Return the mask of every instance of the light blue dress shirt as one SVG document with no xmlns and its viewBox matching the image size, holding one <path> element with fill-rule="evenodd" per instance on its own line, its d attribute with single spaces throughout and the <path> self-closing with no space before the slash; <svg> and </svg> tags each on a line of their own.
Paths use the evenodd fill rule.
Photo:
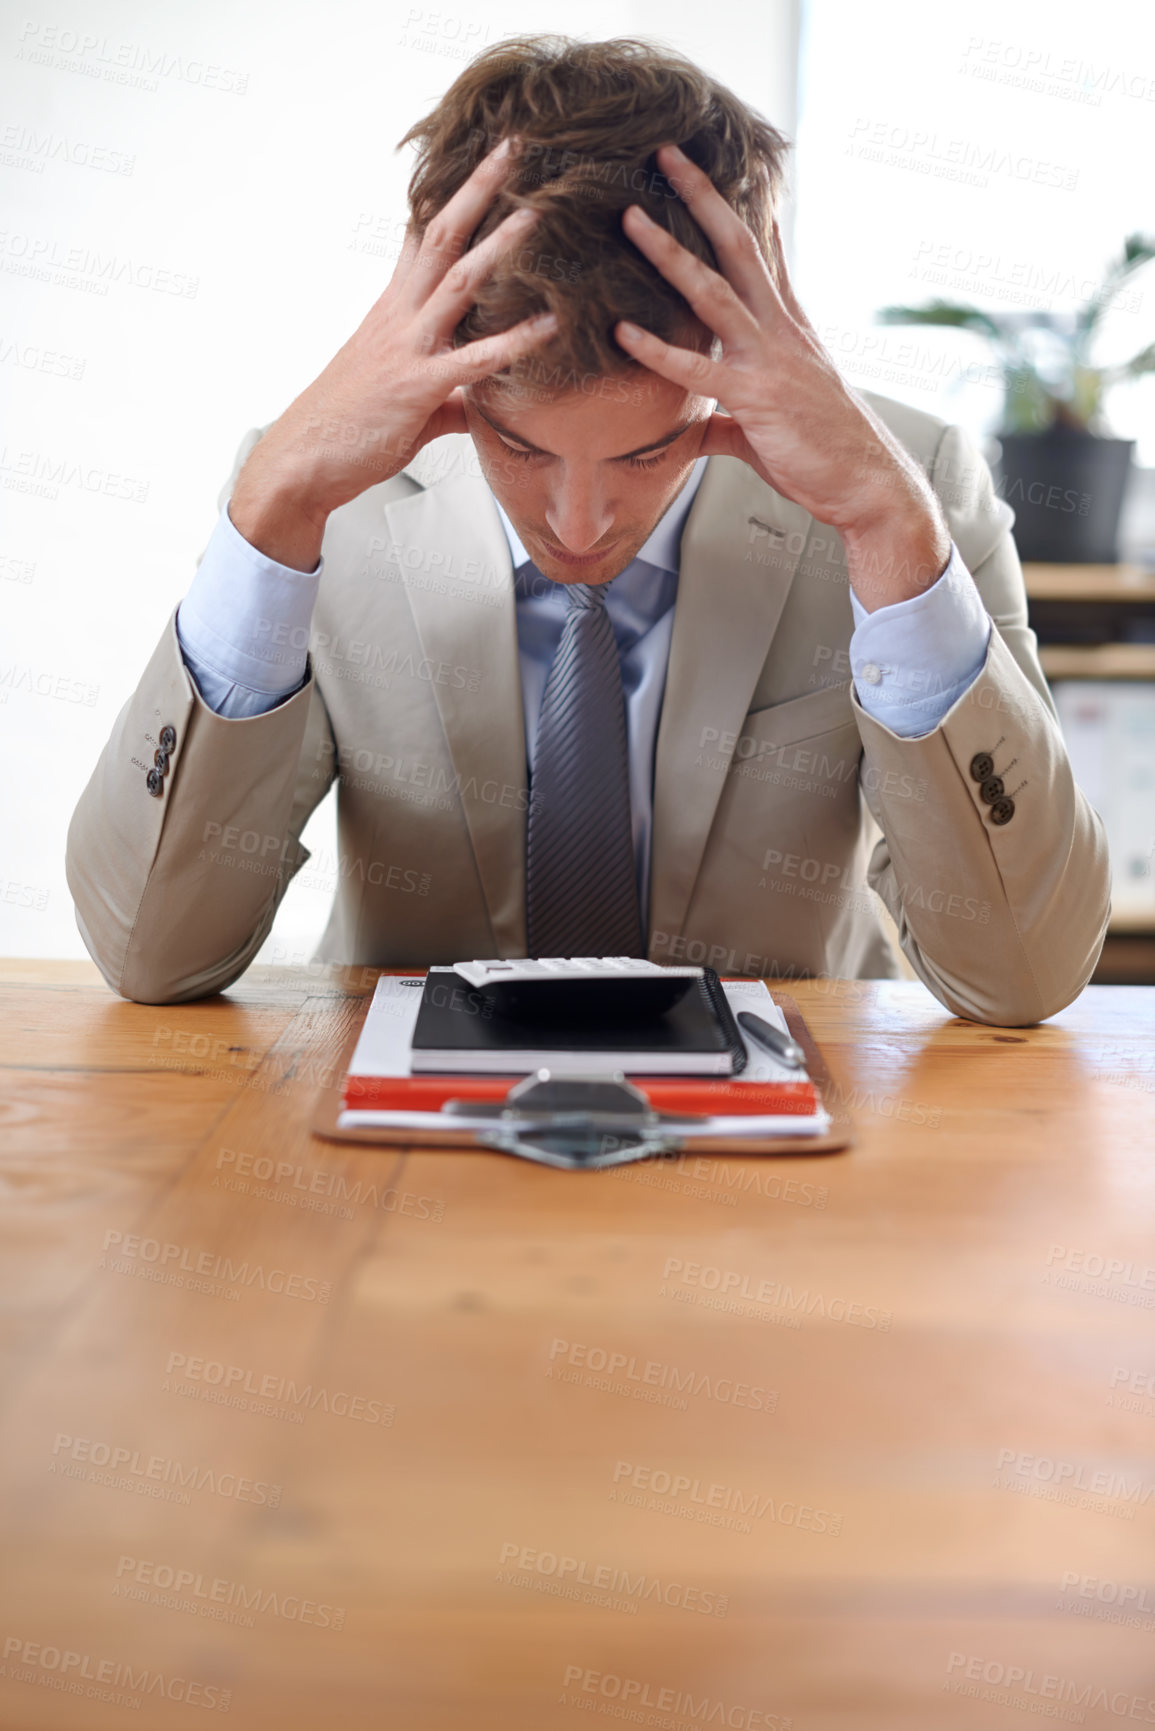
<svg viewBox="0 0 1155 1731">
<path fill-rule="evenodd" d="M 266 713 L 304 684 L 309 628 L 325 560 L 311 573 L 300 573 L 254 550 L 234 526 L 225 505 L 176 618 L 183 657 L 207 705 L 225 718 L 242 719 Z M 980 596 L 953 543 L 948 564 L 936 582 L 918 596 L 868 612 L 850 589 L 855 624 L 848 653 L 858 699 L 866 713 L 904 738 L 931 732 L 982 670 L 992 626 Z M 644 920 L 646 913 L 652 821 L 654 755 L 671 642 L 682 530 L 709 459 L 703 456 L 632 562 L 611 582 L 606 605 L 620 651 L 627 726 L 633 832 Z M 495 499 L 511 550 L 528 764 L 533 769 L 543 690 L 567 614 L 563 586 L 551 582 L 534 567 L 508 516 Z"/>
</svg>

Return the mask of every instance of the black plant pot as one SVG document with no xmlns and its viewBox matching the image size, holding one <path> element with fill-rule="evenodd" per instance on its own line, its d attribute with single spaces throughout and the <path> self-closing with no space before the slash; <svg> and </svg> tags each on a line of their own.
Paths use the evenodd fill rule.
<svg viewBox="0 0 1155 1731">
<path fill-rule="evenodd" d="M 1021 560 L 1057 563 L 1115 563 L 1118 558 L 1117 536 L 1122 505 L 1132 461 L 1134 441 L 1101 437 L 1077 430 L 1055 428 L 1039 434 L 1002 434 L 997 492 L 1015 511 L 1013 534 Z"/>
</svg>

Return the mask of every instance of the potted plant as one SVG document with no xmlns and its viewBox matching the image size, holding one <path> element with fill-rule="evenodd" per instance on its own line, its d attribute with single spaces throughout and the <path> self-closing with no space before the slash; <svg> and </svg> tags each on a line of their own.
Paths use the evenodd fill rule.
<svg viewBox="0 0 1155 1731">
<path fill-rule="evenodd" d="M 876 313 L 878 323 L 947 326 L 972 331 L 988 340 L 995 352 L 1004 390 L 1003 424 L 997 436 L 1001 450 L 998 491 L 1016 511 L 1014 535 L 1022 559 L 1062 563 L 1115 563 L 1118 527 L 1135 441 L 1109 437 L 1103 416 L 1103 400 L 1111 385 L 1155 371 L 1155 342 L 1118 365 L 1094 365 L 1090 355 L 1104 313 L 1137 270 L 1155 257 L 1155 236 L 1127 236 L 1120 256 L 1111 262 L 1098 290 L 1075 313 L 984 311 L 966 304 L 935 300 L 921 307 L 887 306 Z"/>
</svg>

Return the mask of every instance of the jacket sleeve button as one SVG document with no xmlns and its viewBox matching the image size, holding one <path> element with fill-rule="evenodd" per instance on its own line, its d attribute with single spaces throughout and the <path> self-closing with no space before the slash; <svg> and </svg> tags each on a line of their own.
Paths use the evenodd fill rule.
<svg viewBox="0 0 1155 1731">
<path fill-rule="evenodd" d="M 1015 805 L 1012 798 L 1006 796 L 997 799 L 991 807 L 991 819 L 994 824 L 1003 825 L 1009 822 L 1014 815 Z"/>
<path fill-rule="evenodd" d="M 982 782 L 988 779 L 993 771 L 993 760 L 990 753 L 977 753 L 972 759 L 969 767 L 971 777 L 978 782 Z"/>
<path fill-rule="evenodd" d="M 994 775 L 983 781 L 980 790 L 980 796 L 985 803 L 992 805 L 1002 798 L 1005 791 L 1005 785 L 1001 777 Z"/>
<path fill-rule="evenodd" d="M 160 730 L 159 745 L 167 752 L 171 752 L 176 745 L 177 737 L 175 729 L 171 724 L 167 724 Z"/>
<path fill-rule="evenodd" d="M 156 767 L 162 775 L 166 774 L 169 768 L 169 754 L 164 748 L 158 748 L 154 754 L 154 763 Z"/>
<path fill-rule="evenodd" d="M 160 797 L 163 793 L 164 780 L 160 770 L 153 768 L 146 773 L 146 786 L 149 793 L 156 797 Z"/>
</svg>

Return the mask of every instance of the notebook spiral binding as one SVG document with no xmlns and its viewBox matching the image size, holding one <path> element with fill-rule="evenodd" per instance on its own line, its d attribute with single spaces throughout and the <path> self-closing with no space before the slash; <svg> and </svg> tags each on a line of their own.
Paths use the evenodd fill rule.
<svg viewBox="0 0 1155 1731">
<path fill-rule="evenodd" d="M 746 1045 L 717 972 L 713 968 L 707 967 L 703 969 L 701 988 L 723 1031 L 732 1060 L 732 1075 L 737 1075 L 746 1067 L 748 1060 Z"/>
</svg>

